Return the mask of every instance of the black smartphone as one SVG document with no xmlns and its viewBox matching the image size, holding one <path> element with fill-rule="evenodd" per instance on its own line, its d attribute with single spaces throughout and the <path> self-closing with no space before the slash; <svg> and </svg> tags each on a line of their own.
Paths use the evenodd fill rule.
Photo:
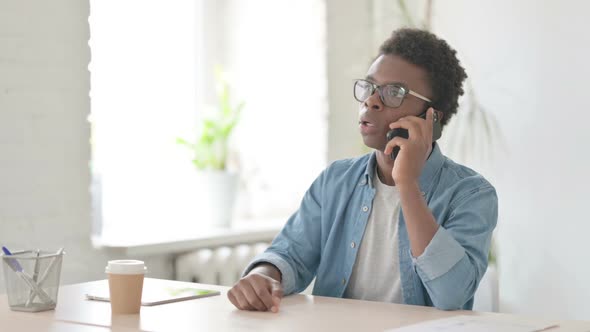
<svg viewBox="0 0 590 332">
<path fill-rule="evenodd" d="M 401 137 L 407 139 L 409 138 L 409 134 L 407 129 L 401 128 L 396 128 L 387 132 L 386 137 L 388 142 L 395 137 Z M 442 128 L 438 116 L 438 112 L 435 112 L 433 122 L 433 133 L 432 142 L 434 142 L 440 138 L 442 134 Z M 400 150 L 399 146 L 394 147 L 390 157 L 394 161 Z M 418 117 L 426 119 L 427 110 L 418 116 Z"/>
</svg>

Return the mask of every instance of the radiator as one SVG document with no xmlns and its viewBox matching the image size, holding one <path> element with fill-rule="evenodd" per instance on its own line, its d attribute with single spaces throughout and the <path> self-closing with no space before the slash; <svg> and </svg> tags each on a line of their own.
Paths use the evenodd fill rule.
<svg viewBox="0 0 590 332">
<path fill-rule="evenodd" d="M 243 271 L 250 261 L 258 254 L 264 251 L 269 245 L 269 243 L 257 243 L 255 244 L 242 244 L 234 246 L 223 246 L 218 248 L 208 249 L 202 249 L 185 254 L 179 255 L 175 260 L 175 271 L 177 280 L 218 285 L 231 286 L 238 281 Z"/>
</svg>

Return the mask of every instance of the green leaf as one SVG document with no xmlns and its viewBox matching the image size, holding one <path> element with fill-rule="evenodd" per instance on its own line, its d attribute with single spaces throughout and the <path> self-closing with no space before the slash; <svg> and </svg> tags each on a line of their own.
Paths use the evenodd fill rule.
<svg viewBox="0 0 590 332">
<path fill-rule="evenodd" d="M 232 121 L 224 125 L 222 129 L 221 127 L 221 136 L 225 138 L 228 138 L 236 124 L 237 124 L 238 119 L 233 119 Z"/>
<path fill-rule="evenodd" d="M 182 138 L 178 137 L 177 139 L 176 137 L 176 143 L 180 145 L 183 145 L 189 148 L 193 149 L 195 148 L 194 144 L 191 143 Z"/>
<path fill-rule="evenodd" d="M 220 66 L 216 66 L 214 72 L 216 84 L 217 102 L 217 112 L 209 118 L 203 119 L 199 125 L 199 134 L 195 142 L 191 142 L 181 138 L 176 140 L 179 145 L 187 146 L 193 150 L 193 157 L 192 162 L 195 167 L 199 169 L 217 169 L 222 170 L 226 168 L 228 149 L 228 139 L 239 121 L 241 113 L 245 105 L 243 101 L 240 102 L 233 108 L 230 90 L 230 85 L 225 78 L 222 70 Z"/>
</svg>

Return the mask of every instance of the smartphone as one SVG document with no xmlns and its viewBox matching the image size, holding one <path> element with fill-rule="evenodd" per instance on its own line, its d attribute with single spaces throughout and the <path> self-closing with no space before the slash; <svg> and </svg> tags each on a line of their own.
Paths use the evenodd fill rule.
<svg viewBox="0 0 590 332">
<path fill-rule="evenodd" d="M 386 137 L 388 142 L 395 137 L 401 137 L 407 139 L 409 138 L 409 134 L 407 129 L 401 128 L 396 128 L 387 132 Z M 434 142 L 440 138 L 442 134 L 442 128 L 438 116 L 438 112 L 434 112 L 433 127 L 433 133 L 432 142 Z M 391 152 L 390 157 L 394 161 L 400 150 L 399 145 L 393 148 L 392 154 Z M 426 119 L 427 110 L 418 116 L 418 117 Z"/>
</svg>

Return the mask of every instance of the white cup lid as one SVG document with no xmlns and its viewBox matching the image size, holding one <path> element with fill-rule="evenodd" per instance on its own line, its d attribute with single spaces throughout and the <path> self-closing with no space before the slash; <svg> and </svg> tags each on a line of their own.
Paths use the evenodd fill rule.
<svg viewBox="0 0 590 332">
<path fill-rule="evenodd" d="M 105 273 L 118 274 L 144 274 L 148 271 L 143 261 L 137 260 L 112 260 L 107 262 L 108 264 L 105 269 Z"/>
</svg>

